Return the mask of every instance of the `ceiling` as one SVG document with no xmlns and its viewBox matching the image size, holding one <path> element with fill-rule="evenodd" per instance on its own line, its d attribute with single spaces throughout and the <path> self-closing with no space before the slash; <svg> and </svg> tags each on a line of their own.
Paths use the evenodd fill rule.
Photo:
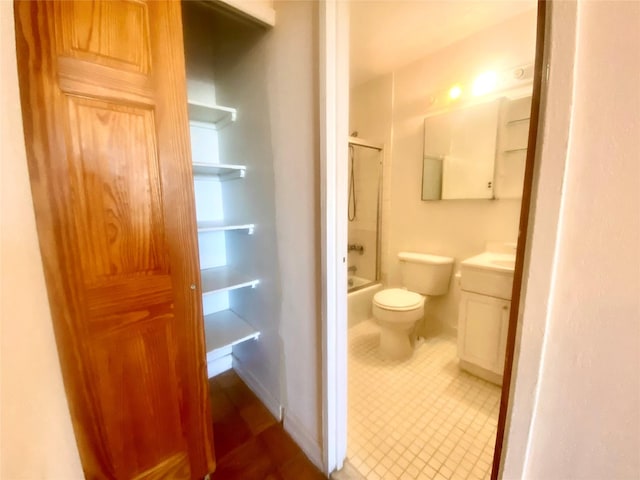
<svg viewBox="0 0 640 480">
<path fill-rule="evenodd" d="M 350 20 L 350 65 L 351 85 L 356 86 L 376 76 L 388 73 L 479 31 L 536 7 L 536 0 L 448 0 L 350 0 L 351 7 Z"/>
</svg>

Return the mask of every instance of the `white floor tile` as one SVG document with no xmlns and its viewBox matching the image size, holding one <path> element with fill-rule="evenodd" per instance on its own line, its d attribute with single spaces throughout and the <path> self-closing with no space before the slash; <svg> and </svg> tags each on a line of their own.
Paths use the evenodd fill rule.
<svg viewBox="0 0 640 480">
<path fill-rule="evenodd" d="M 378 356 L 379 329 L 373 321 L 369 320 L 357 324 L 349 330 L 349 385 L 348 456 L 367 479 L 464 479 L 489 478 L 499 409 L 500 388 L 458 369 L 455 338 L 442 335 L 427 339 L 416 350 L 410 361 L 396 362 L 384 360 Z"/>
</svg>

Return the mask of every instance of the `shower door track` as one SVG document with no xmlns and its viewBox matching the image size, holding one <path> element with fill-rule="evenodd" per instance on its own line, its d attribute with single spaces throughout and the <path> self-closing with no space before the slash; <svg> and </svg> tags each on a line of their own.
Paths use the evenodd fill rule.
<svg viewBox="0 0 640 480">
<path fill-rule="evenodd" d="M 383 146 L 368 142 L 358 137 L 353 136 L 349 136 L 349 145 L 365 147 L 366 148 L 374 149 L 379 151 L 383 151 Z"/>
</svg>

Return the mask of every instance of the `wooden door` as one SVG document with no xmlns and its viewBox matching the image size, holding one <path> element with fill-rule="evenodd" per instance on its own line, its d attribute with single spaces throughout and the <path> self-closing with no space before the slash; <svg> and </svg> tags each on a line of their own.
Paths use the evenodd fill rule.
<svg viewBox="0 0 640 480">
<path fill-rule="evenodd" d="M 87 478 L 200 478 L 215 468 L 208 396 L 187 112 L 180 3 L 176 2 L 81 0 L 73 1 L 18 1 L 15 6 L 19 75 L 25 135 L 34 205 L 49 297 L 64 381 L 83 467 Z"/>
</svg>

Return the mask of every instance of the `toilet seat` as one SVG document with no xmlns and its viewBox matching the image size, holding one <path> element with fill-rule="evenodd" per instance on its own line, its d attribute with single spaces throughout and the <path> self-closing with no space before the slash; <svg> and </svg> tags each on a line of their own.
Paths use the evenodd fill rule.
<svg viewBox="0 0 640 480">
<path fill-rule="evenodd" d="M 399 288 L 383 289 L 373 296 L 373 304 L 381 309 L 393 311 L 409 311 L 417 309 L 424 305 L 425 297 L 417 293 L 407 290 Z"/>
</svg>

